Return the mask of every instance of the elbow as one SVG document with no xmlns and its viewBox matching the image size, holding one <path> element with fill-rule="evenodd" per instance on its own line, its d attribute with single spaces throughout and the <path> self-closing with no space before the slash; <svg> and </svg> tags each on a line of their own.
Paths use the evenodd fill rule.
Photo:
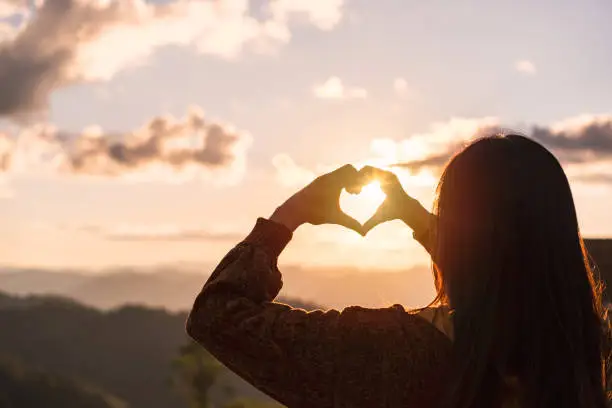
<svg viewBox="0 0 612 408">
<path fill-rule="evenodd" d="M 196 332 L 195 325 L 193 317 L 193 311 L 188 315 L 185 326 L 185 330 L 188 336 L 193 339 L 196 340 Z"/>
<path fill-rule="evenodd" d="M 196 301 L 194 305 L 187 318 L 185 325 L 185 329 L 188 336 L 194 340 L 201 343 L 208 337 L 207 335 L 210 331 L 210 323 L 206 317 L 205 311 L 199 305 L 201 302 Z"/>
<path fill-rule="evenodd" d="M 217 314 L 216 311 L 207 306 L 207 302 L 204 302 L 203 299 L 197 299 L 187 318 L 185 325 L 186 334 L 195 341 L 203 345 L 207 345 L 214 341 L 215 333 L 219 330 L 218 325 L 218 319 L 214 318 Z"/>
</svg>

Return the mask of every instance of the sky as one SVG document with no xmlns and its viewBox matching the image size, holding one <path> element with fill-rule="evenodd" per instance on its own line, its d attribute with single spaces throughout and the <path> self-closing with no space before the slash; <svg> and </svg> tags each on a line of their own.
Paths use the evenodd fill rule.
<svg viewBox="0 0 612 408">
<path fill-rule="evenodd" d="M 408 193 L 431 207 L 441 164 L 456 149 L 483 132 L 515 130 L 539 140 L 559 157 L 570 179 L 583 234 L 588 237 L 612 236 L 612 109 L 611 3 L 604 0 L 519 2 L 515 1 L 317 0 L 168 0 L 164 2 L 139 0 L 0 0 L 0 264 L 11 267 L 76 268 L 94 272 L 109 267 L 188 263 L 213 265 L 249 231 L 258 216 L 268 217 L 280 203 L 319 174 L 347 163 L 393 165 Z M 412 240 L 410 230 L 397 221 L 379 226 L 365 238 L 336 226 L 301 226 L 281 259 L 282 263 L 324 267 L 339 266 L 401 270 L 428 263 L 425 251 Z M 342 208 L 364 220 L 383 198 L 374 185 L 361 196 L 341 197 Z"/>
</svg>

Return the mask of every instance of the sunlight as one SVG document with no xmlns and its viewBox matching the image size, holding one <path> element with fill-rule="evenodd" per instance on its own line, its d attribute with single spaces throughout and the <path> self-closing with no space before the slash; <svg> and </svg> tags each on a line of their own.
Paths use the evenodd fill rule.
<svg viewBox="0 0 612 408">
<path fill-rule="evenodd" d="M 377 181 L 375 181 L 363 187 L 361 193 L 356 195 L 351 194 L 344 190 L 342 192 L 340 198 L 340 206 L 343 211 L 354 218 L 359 222 L 363 223 L 373 215 L 378 207 L 384 200 L 386 197 L 385 193 L 381 190 L 380 185 Z"/>
</svg>

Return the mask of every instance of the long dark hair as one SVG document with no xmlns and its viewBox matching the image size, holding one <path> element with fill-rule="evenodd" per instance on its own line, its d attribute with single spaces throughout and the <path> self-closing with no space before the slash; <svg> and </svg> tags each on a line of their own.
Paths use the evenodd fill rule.
<svg viewBox="0 0 612 408">
<path fill-rule="evenodd" d="M 436 283 L 439 300 L 448 302 L 453 311 L 455 357 L 446 406 L 456 408 L 501 407 L 501 399 L 511 396 L 520 401 L 521 407 L 549 407 L 602 408 L 606 406 L 605 383 L 605 354 L 608 332 L 605 328 L 600 287 L 593 275 L 580 233 L 570 185 L 557 159 L 545 148 L 531 139 L 517 135 L 497 135 L 476 140 L 451 159 L 441 177 L 434 211 L 438 217 L 437 238 L 434 249 Z"/>
</svg>

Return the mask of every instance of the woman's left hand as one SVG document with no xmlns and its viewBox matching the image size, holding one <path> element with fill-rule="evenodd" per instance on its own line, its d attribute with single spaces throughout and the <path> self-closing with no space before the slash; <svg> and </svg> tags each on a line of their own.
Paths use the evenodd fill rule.
<svg viewBox="0 0 612 408">
<path fill-rule="evenodd" d="M 362 225 L 356 220 L 344 213 L 340 208 L 339 199 L 341 193 L 344 188 L 350 193 L 359 193 L 361 189 L 361 175 L 352 165 L 346 165 L 331 172 L 317 178 L 307 186 L 289 198 L 286 202 L 276 209 L 270 220 L 283 224 L 292 231 L 304 223 L 316 225 L 325 224 L 337 224 L 353 230 L 363 236 Z"/>
</svg>

